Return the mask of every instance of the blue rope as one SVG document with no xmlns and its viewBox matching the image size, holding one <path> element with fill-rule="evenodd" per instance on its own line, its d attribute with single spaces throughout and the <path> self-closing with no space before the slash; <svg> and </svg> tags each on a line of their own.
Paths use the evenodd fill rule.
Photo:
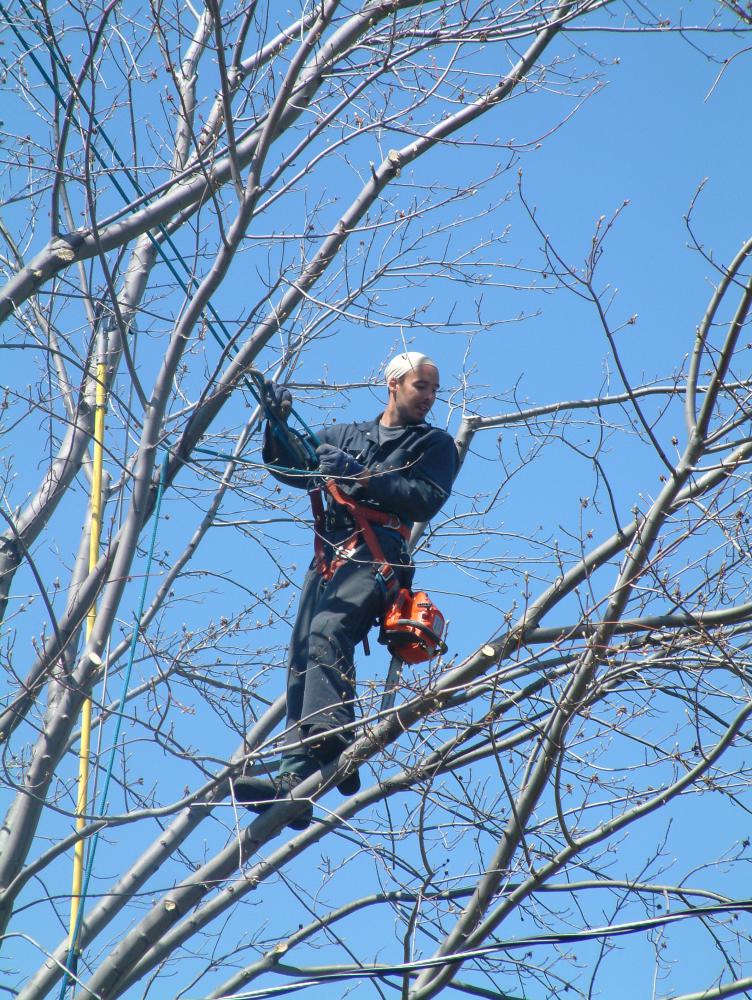
<svg viewBox="0 0 752 1000">
<path fill-rule="evenodd" d="M 197 289 L 199 284 L 173 240 L 163 225 L 159 224 L 158 228 L 161 238 L 173 252 L 175 260 L 182 266 L 183 271 L 188 277 L 188 284 L 183 280 L 171 258 L 167 256 L 160 241 L 148 230 L 146 234 L 157 253 L 186 296 L 190 297 L 192 289 Z M 144 191 L 123 159 L 96 115 L 82 101 L 82 105 L 90 116 L 92 125 L 101 137 L 138 197 L 150 202 L 153 195 Z M 0 13 L 46 83 L 64 107 L 66 102 L 62 94 L 26 40 L 2 1 L 0 0 Z M 238 348 L 232 341 L 232 337 L 210 300 L 204 307 L 212 318 L 206 320 L 209 331 L 217 344 L 223 349 L 228 347 L 232 356 L 237 354 Z M 92 143 L 92 152 L 127 207 L 131 201 L 114 172 L 98 150 L 96 143 Z M 82 100 L 69 66 L 60 60 L 57 52 L 44 36 L 43 41 L 51 58 L 78 96 Z M 36 21 L 23 0 L 17 0 L 31 23 Z M 261 402 L 249 379 L 245 378 L 245 383 L 259 403 Z M 219 336 L 214 324 L 218 327 L 225 339 Z"/>
<path fill-rule="evenodd" d="M 290 411 L 303 429 L 303 434 L 293 430 L 268 406 L 262 373 L 251 371 L 243 381 L 262 408 L 275 436 L 285 445 L 291 440 L 300 446 L 310 466 L 307 470 L 277 466 L 281 471 L 293 474 L 309 473 L 319 463 L 315 449 L 319 442 L 318 437 L 295 411 Z M 112 773 L 122 720 L 121 708 L 126 696 L 134 659 L 145 601 L 149 574 L 156 540 L 158 521 L 169 457 L 168 452 L 162 465 L 154 514 L 154 522 L 143 587 L 118 709 L 115 734 L 100 801 L 99 816 L 103 816 Z M 79 934 L 99 836 L 98 830 L 91 841 L 72 944 L 68 953 L 60 996 L 62 1000 L 76 970 L 76 943 Z M 147 235 L 159 256 L 186 295 L 199 285 L 166 229 L 160 224 L 159 231 L 162 239 L 170 248 L 190 280 L 186 283 L 179 274 L 173 261 L 166 255 L 161 242 L 149 231 Z M 66 103 L 62 94 L 0 0 L 0 13 L 47 84 L 62 104 Z M 97 131 L 138 196 L 148 201 L 151 196 L 145 193 L 111 141 L 99 119 L 84 105 Z M 212 303 L 208 302 L 205 308 L 224 336 L 224 343 L 210 319 L 206 321 L 209 331 L 220 347 L 229 346 L 233 357 L 239 350 Z M 95 158 L 107 174 L 126 206 L 130 199 L 93 142 L 92 149 Z M 75 91 L 77 85 L 68 67 L 45 37 L 43 41 L 52 59 Z M 245 460 L 203 448 L 196 449 L 224 459 L 239 461 Z M 23 0 L 18 1 L 32 24 L 34 18 Z"/>
<path fill-rule="evenodd" d="M 293 408 L 291 413 L 303 428 L 303 433 L 299 434 L 287 426 L 268 404 L 263 374 L 252 369 L 242 381 L 262 408 L 275 436 L 285 445 L 291 440 L 302 448 L 310 469 L 314 469 L 319 464 L 315 449 L 320 442 L 316 435 Z M 162 240 L 167 244 L 188 277 L 188 284 L 183 280 L 171 258 L 167 256 L 160 241 L 148 230 L 147 235 L 157 253 L 186 296 L 190 296 L 190 290 L 198 287 L 198 282 L 166 229 L 160 224 L 158 228 Z M 0 12 L 45 82 L 55 94 L 62 105 L 66 104 L 64 97 L 9 13 L 4 3 L 0 0 Z M 144 191 L 110 139 L 103 125 L 85 103 L 83 105 L 97 131 L 138 196 L 148 201 L 151 196 Z M 211 319 L 206 320 L 210 333 L 218 345 L 223 349 L 228 347 L 232 356 L 238 354 L 238 348 L 210 300 L 205 307 Z M 72 89 L 76 91 L 76 82 L 68 65 L 60 59 L 58 53 L 45 36 L 43 41 L 51 58 L 67 80 Z M 127 206 L 129 197 L 93 142 L 92 152 Z M 34 24 L 34 19 L 24 0 L 17 0 L 30 22 Z M 221 338 L 214 324 L 218 327 L 225 339 Z"/>
<path fill-rule="evenodd" d="M 128 660 L 123 679 L 121 694 L 115 711 L 116 723 L 109 760 L 101 793 L 97 817 L 104 817 L 109 788 L 112 776 L 123 717 L 121 710 L 125 702 L 130 681 L 146 598 L 148 583 L 156 542 L 159 516 L 169 462 L 169 452 L 167 452 L 161 467 L 154 512 L 151 538 L 144 573 L 142 589 L 131 640 Z M 76 975 L 77 955 L 77 943 L 83 918 L 84 906 L 93 869 L 100 831 L 97 831 L 92 839 L 88 853 L 87 862 L 74 932 L 66 960 L 65 969 L 60 996 L 60 1000 L 64 998 L 68 985 L 74 984 L 70 974 Z"/>
<path fill-rule="evenodd" d="M 304 468 L 284 466 L 276 463 L 272 464 L 256 461 L 210 448 L 196 445 L 192 451 L 201 453 L 224 461 L 248 465 L 257 468 L 278 471 L 290 475 L 294 475 L 304 477 L 309 477 L 315 474 L 315 470 Z"/>
<path fill-rule="evenodd" d="M 316 449 L 321 442 L 315 433 L 291 405 L 289 413 L 303 428 L 302 434 L 290 427 L 286 418 L 282 418 L 272 405 L 268 393 L 267 384 L 261 372 L 251 368 L 249 375 L 255 386 L 254 393 L 270 426 L 273 435 L 289 453 L 300 449 L 302 453 L 297 456 L 304 459 L 307 471 L 311 471 L 317 468 L 319 461 Z"/>
</svg>

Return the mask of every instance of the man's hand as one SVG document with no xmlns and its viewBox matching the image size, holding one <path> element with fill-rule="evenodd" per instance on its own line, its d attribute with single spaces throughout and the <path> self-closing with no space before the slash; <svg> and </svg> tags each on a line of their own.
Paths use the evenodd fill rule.
<svg viewBox="0 0 752 1000">
<path fill-rule="evenodd" d="M 364 466 L 344 451 L 332 445 L 324 443 L 318 446 L 316 450 L 319 458 L 318 472 L 325 477 L 340 478 L 350 478 L 355 477 L 366 470 Z"/>
<path fill-rule="evenodd" d="M 267 403 L 271 409 L 281 420 L 286 421 L 292 408 L 292 395 L 290 391 L 286 386 L 267 381 L 265 384 L 265 391 Z"/>
</svg>

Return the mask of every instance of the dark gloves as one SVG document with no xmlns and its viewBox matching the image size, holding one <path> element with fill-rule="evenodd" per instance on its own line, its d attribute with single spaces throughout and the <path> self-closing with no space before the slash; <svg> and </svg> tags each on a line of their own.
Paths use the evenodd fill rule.
<svg viewBox="0 0 752 1000">
<path fill-rule="evenodd" d="M 324 443 L 318 446 L 316 450 L 319 458 L 319 464 L 318 471 L 322 476 L 335 478 L 354 477 L 363 472 L 365 467 L 359 462 L 344 451 L 332 445 Z"/>
<path fill-rule="evenodd" d="M 270 408 L 281 420 L 286 421 L 290 413 L 292 406 L 292 395 L 289 389 L 285 386 L 270 382 L 265 382 L 265 389 L 266 399 Z"/>
</svg>

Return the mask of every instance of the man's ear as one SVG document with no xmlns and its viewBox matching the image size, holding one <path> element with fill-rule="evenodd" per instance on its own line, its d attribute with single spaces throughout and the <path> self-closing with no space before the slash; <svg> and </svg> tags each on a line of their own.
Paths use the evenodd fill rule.
<svg viewBox="0 0 752 1000">
<path fill-rule="evenodd" d="M 387 382 L 387 386 L 389 393 L 396 392 L 396 389 L 399 383 L 399 379 L 395 376 L 391 376 Z"/>
</svg>

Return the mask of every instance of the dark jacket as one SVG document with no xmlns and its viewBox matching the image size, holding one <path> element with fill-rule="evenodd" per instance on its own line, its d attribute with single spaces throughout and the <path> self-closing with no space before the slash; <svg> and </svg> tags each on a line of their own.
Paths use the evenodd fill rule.
<svg viewBox="0 0 752 1000">
<path fill-rule="evenodd" d="M 372 475 L 367 485 L 343 481 L 343 488 L 354 500 L 396 515 L 411 528 L 413 522 L 430 520 L 440 509 L 449 496 L 459 466 L 458 455 L 454 441 L 449 434 L 424 422 L 404 428 L 403 434 L 379 444 L 378 425 L 380 417 L 368 422 L 345 424 L 330 424 L 318 433 L 320 442 L 333 445 L 344 450 L 369 470 Z M 280 464 L 275 439 L 267 432 L 262 455 L 274 476 L 288 485 L 309 489 L 316 484 L 309 476 L 292 474 L 274 468 Z"/>
</svg>

